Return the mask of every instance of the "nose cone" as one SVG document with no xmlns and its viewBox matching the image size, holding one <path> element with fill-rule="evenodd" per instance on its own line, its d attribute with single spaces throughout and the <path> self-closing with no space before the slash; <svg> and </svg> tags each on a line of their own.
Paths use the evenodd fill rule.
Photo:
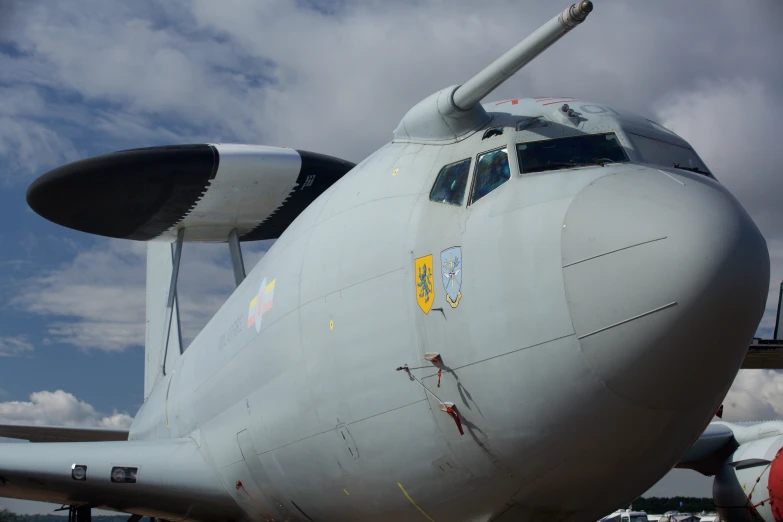
<svg viewBox="0 0 783 522">
<path fill-rule="evenodd" d="M 658 409 L 685 410 L 719 401 L 737 372 L 762 315 L 769 285 L 769 259 L 766 243 L 754 223 L 732 195 L 716 182 L 697 176 L 669 176 L 655 169 L 637 168 L 602 177 L 582 190 L 570 205 L 562 232 L 563 272 L 573 326 L 591 369 L 617 394 L 640 405 Z"/>
</svg>

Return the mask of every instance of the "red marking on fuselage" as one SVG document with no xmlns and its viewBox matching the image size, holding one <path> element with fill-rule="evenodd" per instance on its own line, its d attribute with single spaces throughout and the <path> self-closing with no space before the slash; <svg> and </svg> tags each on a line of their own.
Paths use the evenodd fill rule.
<svg viewBox="0 0 783 522">
<path fill-rule="evenodd" d="M 513 105 L 519 104 L 518 103 L 519 99 L 513 99 L 511 100 L 507 100 L 499 102 L 498 101 L 495 105 L 497 106 L 502 104 L 509 103 L 509 102 Z"/>
<path fill-rule="evenodd" d="M 560 99 L 562 100 L 558 100 L 542 104 L 544 106 L 545 106 L 553 104 L 569 102 L 576 102 L 581 100 L 571 99 Z"/>
</svg>

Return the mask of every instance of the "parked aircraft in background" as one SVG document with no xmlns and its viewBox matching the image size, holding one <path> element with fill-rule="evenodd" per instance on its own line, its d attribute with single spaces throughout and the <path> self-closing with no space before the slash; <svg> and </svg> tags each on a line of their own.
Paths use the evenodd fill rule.
<svg viewBox="0 0 783 522">
<path fill-rule="evenodd" d="M 602 518 L 599 522 L 650 522 L 647 513 L 642 511 L 635 511 L 631 509 L 626 509 L 624 510 L 618 510 Z M 656 518 L 654 522 L 659 522 Z"/>
<path fill-rule="evenodd" d="M 403 118 L 389 143 L 357 165 L 315 153 L 266 146 L 211 144 L 173 146 L 117 152 L 68 164 L 39 177 L 28 190 L 28 203 L 38 214 L 60 225 L 99 235 L 148 242 L 145 401 L 128 431 L 47 427 L 2 427 L 0 433 L 42 443 L 0 447 L 0 495 L 68 504 L 76 520 L 87 520 L 93 507 L 173 520 L 358 521 L 589 521 L 635 499 L 673 467 L 698 438 L 697 451 L 734 428 L 712 428 L 699 440 L 739 369 L 764 309 L 769 279 L 768 249 L 755 224 L 687 142 L 657 123 L 619 109 L 569 97 L 523 98 L 480 104 L 497 86 L 585 19 L 594 6 L 586 0 L 569 7 L 463 85 L 445 88 L 418 103 Z M 184 352 L 179 331 L 177 282 L 182 246 L 185 241 L 228 243 L 238 287 Z M 246 275 L 239 242 L 274 238 L 278 241 Z M 690 377 L 695 371 L 712 376 L 695 387 Z"/>
</svg>

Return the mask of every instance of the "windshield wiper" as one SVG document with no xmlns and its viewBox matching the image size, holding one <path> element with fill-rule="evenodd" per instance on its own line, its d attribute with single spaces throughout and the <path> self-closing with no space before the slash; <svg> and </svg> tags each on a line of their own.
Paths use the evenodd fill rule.
<svg viewBox="0 0 783 522">
<path fill-rule="evenodd" d="M 595 158 L 595 163 L 603 167 L 604 166 L 608 163 L 614 164 L 618 164 L 618 162 L 614 160 L 607 158 L 597 158 L 596 160 Z"/>
<path fill-rule="evenodd" d="M 679 169 L 693 172 L 703 174 L 709 176 L 710 174 L 709 172 L 705 171 L 702 170 L 697 167 L 689 167 L 681 166 L 677 163 L 673 163 L 673 167 Z"/>
<path fill-rule="evenodd" d="M 587 166 L 592 167 L 597 165 L 604 166 L 602 162 L 548 162 L 540 168 L 544 169 L 577 167 L 582 167 Z"/>
</svg>

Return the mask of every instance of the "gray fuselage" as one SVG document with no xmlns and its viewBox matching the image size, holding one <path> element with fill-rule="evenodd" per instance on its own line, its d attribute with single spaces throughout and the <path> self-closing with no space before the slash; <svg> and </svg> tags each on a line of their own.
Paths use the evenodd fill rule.
<svg viewBox="0 0 783 522">
<path fill-rule="evenodd" d="M 593 520 L 641 494 L 672 467 L 708 424 L 738 369 L 762 313 L 769 268 L 765 242 L 741 205 L 713 177 L 672 167 L 689 144 L 655 123 L 599 105 L 570 101 L 578 116 L 568 119 L 550 99 L 523 99 L 485 105 L 493 120 L 465 139 L 447 145 L 394 140 L 366 159 L 309 206 L 282 235 L 187 349 L 178 367 L 157 385 L 133 421 L 131 439 L 195 437 L 206 460 L 250 518 L 334 520 L 493 520 L 508 509 L 510 520 Z M 516 145 L 557 138 L 614 132 L 629 161 L 520 174 Z M 469 205 L 477 165 L 482 153 L 506 147 L 511 178 Z M 458 206 L 430 200 L 431 188 L 443 166 L 470 158 L 469 176 L 463 201 Z M 443 268 L 442 252 L 461 254 L 458 278 Z M 452 402 L 465 433 L 461 436 L 454 418 L 439 406 Z M 424 357 L 427 353 L 440 355 L 442 375 L 438 386 L 438 366 Z M 690 376 L 696 371 L 711 377 L 694 384 Z M 485 128 L 503 128 L 503 132 L 485 138 Z M 526 117 L 541 117 L 538 124 L 526 127 Z M 407 363 L 411 374 L 394 370 Z"/>
</svg>

